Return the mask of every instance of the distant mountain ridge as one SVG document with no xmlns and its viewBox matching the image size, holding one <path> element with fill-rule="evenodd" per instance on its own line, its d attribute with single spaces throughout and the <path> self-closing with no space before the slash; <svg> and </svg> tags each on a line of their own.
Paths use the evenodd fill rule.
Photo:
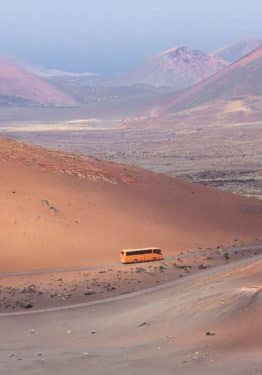
<svg viewBox="0 0 262 375">
<path fill-rule="evenodd" d="M 235 62 L 251 52 L 257 48 L 262 45 L 262 39 L 252 38 L 253 37 L 248 37 L 239 40 L 225 47 L 214 52 L 214 55 L 219 57 L 230 63 L 231 63 Z"/>
<path fill-rule="evenodd" d="M 165 86 L 171 86 L 176 90 L 180 90 L 188 87 L 210 76 L 226 67 L 228 63 L 219 57 L 213 55 L 209 55 L 199 50 L 194 50 L 184 46 L 167 50 L 161 53 L 142 66 L 131 72 L 122 81 L 130 85 L 131 84 L 145 84 L 158 87 Z"/>
<path fill-rule="evenodd" d="M 37 76 L 16 64 L 8 62 L 3 59 L 0 59 L 0 102 L 4 102 L 7 104 L 23 104 L 58 105 L 73 105 L 75 102 L 73 98 L 69 95 L 60 90 L 48 82 L 44 79 Z"/>
<path fill-rule="evenodd" d="M 182 92 L 183 93 L 174 94 L 160 110 L 162 112 L 175 112 L 194 107 L 216 100 L 226 99 L 250 96 L 262 96 L 262 46 L 261 46 L 236 62 L 228 66 L 223 70 L 190 88 Z"/>
</svg>

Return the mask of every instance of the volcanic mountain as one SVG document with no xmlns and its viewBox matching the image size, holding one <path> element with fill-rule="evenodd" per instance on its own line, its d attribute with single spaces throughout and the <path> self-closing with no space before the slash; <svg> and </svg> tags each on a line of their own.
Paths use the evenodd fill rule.
<svg viewBox="0 0 262 375">
<path fill-rule="evenodd" d="M 170 49 L 161 53 L 143 66 L 132 72 L 124 79 L 125 83 L 132 84 L 146 84 L 159 87 L 162 86 L 171 86 L 177 90 L 183 89 L 192 85 L 223 69 L 228 63 L 216 56 L 211 56 L 201 51 L 192 49 L 185 47 L 179 47 Z"/>
<path fill-rule="evenodd" d="M 256 200 L 246 198 L 150 172 L 137 168 L 91 158 L 86 158 L 66 153 L 51 151 L 2 138 L 0 142 L 0 175 L 1 179 L 0 194 L 1 207 L 0 216 L 0 272 L 84 266 L 118 261 L 121 248 L 132 248 L 150 246 L 160 246 L 166 255 L 174 255 L 183 250 L 207 247 L 214 247 L 243 242 L 253 242 L 261 236 L 262 216 L 262 203 Z"/>
<path fill-rule="evenodd" d="M 238 60 L 251 52 L 257 48 L 262 44 L 262 39 L 252 38 L 253 37 L 248 37 L 239 40 L 225 47 L 214 52 L 214 55 L 217 56 L 230 63 L 232 63 Z"/>
<path fill-rule="evenodd" d="M 168 102 L 167 104 L 162 107 L 162 111 L 167 112 L 175 112 L 205 104 L 212 101 L 221 100 L 237 100 L 251 96 L 256 97 L 260 97 L 262 94 L 262 45 L 249 54 L 212 76 L 179 94 L 174 95 Z"/>
<path fill-rule="evenodd" d="M 74 104 L 74 99 L 43 79 L 39 77 L 19 66 L 1 59 L 0 60 L 0 102 L 7 104 L 30 104 L 53 105 L 70 105 Z"/>
</svg>

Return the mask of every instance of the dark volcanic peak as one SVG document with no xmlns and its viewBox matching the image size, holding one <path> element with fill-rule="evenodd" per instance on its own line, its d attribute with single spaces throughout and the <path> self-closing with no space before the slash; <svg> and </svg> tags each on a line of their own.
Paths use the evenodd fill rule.
<svg viewBox="0 0 262 375">
<path fill-rule="evenodd" d="M 216 56 L 211 56 L 199 50 L 193 50 L 185 46 L 181 46 L 167 50 L 158 55 L 150 61 L 128 75 L 125 79 L 125 83 L 132 84 L 147 84 L 160 87 L 161 86 L 170 86 L 177 90 L 180 90 L 188 87 L 214 74 L 227 66 L 227 62 Z"/>
<path fill-rule="evenodd" d="M 248 54 L 252 51 L 259 47 L 262 43 L 262 39 L 252 38 L 253 37 L 248 37 L 239 40 L 221 49 L 218 50 L 213 54 L 231 63 L 236 61 Z"/>
<path fill-rule="evenodd" d="M 162 107 L 162 111 L 167 112 L 176 112 L 185 109 L 201 105 L 214 100 L 228 99 L 251 96 L 262 96 L 262 46 L 261 46 L 233 64 L 230 65 L 221 71 L 181 93 L 171 97 L 167 104 Z"/>
<path fill-rule="evenodd" d="M 63 92 L 45 80 L 37 76 L 16 64 L 8 62 L 3 59 L 0 59 L 0 103 L 19 105 L 23 104 L 52 105 L 70 105 L 74 104 L 74 100 L 67 94 Z"/>
<path fill-rule="evenodd" d="M 182 47 L 173 48 L 169 50 L 163 52 L 160 56 L 162 55 L 166 55 L 167 56 L 174 61 L 175 59 L 176 61 L 177 62 L 181 62 L 190 63 L 197 59 L 201 58 L 208 60 L 209 56 L 202 51 L 198 50 L 193 50 L 185 46 L 180 46 Z"/>
</svg>

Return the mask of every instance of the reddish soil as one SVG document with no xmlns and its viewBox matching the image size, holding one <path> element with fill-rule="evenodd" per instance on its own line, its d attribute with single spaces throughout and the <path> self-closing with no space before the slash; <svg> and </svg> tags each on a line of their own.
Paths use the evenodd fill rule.
<svg viewBox="0 0 262 375">
<path fill-rule="evenodd" d="M 119 164 L 52 151 L 9 140 L 1 140 L 0 155 L 0 174 L 1 178 L 0 197 L 1 204 L 0 223 L 2 230 L 0 234 L 1 252 L 0 256 L 1 272 L 26 271 L 37 269 L 87 266 L 119 261 L 119 253 L 122 248 L 156 246 L 161 247 L 167 256 L 176 254 L 185 250 L 229 245 L 238 242 L 252 243 L 261 237 L 262 213 L 262 204 L 258 200 L 245 198 L 210 188 Z"/>
</svg>

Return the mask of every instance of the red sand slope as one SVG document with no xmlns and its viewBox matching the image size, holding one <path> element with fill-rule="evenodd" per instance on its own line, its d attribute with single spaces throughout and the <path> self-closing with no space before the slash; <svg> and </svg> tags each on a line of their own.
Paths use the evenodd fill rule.
<svg viewBox="0 0 262 375">
<path fill-rule="evenodd" d="M 11 140 L 0 140 L 0 228 L 0 272 L 29 270 L 47 268 L 80 266 L 119 261 L 119 249 L 128 247 L 161 246 L 167 255 L 191 248 L 215 246 L 232 243 L 236 240 L 253 241 L 261 236 L 262 218 L 262 203 L 255 200 L 242 198 L 234 195 L 134 168 L 89 158 L 87 159 L 68 154 L 49 151 L 42 148 L 28 146 Z"/>
</svg>

